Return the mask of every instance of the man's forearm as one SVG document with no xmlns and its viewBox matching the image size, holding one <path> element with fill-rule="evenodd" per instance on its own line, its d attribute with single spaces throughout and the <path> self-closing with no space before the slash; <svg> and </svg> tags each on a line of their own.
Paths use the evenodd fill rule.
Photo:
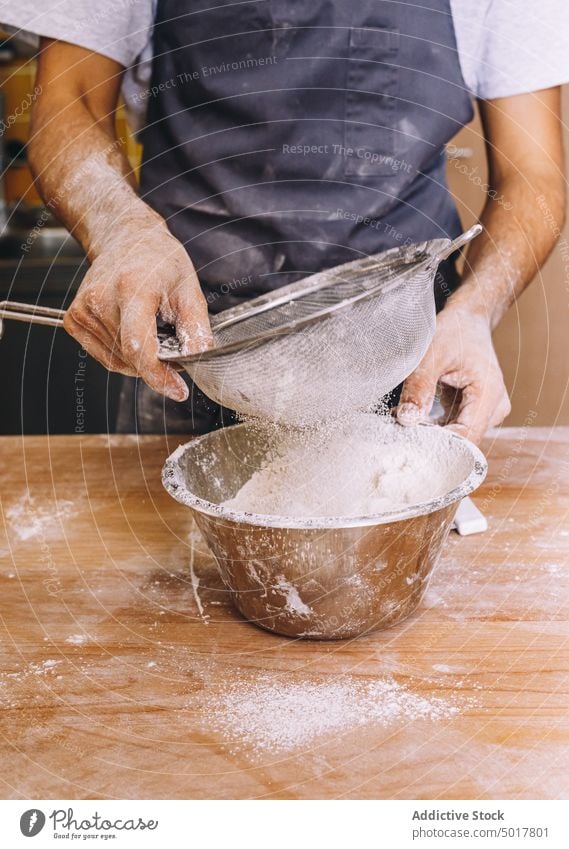
<svg viewBox="0 0 569 849">
<path fill-rule="evenodd" d="M 64 328 L 95 358 L 109 369 L 133 376 L 140 375 L 150 387 L 180 402 L 188 397 L 188 386 L 176 371 L 158 358 L 157 314 L 175 326 L 182 353 L 193 354 L 213 344 L 206 305 L 193 265 L 183 245 L 169 232 L 164 220 L 137 196 L 135 183 L 122 141 L 115 136 L 115 112 L 122 73 L 121 65 L 108 58 L 68 43 L 43 40 L 38 66 L 42 95 L 35 103 L 29 151 L 30 161 L 44 200 L 83 245 L 91 264 L 64 316 Z"/>
<path fill-rule="evenodd" d="M 132 170 L 124 153 L 124 141 L 115 135 L 114 127 L 103 129 L 80 99 L 61 106 L 60 113 L 54 117 L 52 104 L 48 110 L 40 106 L 35 110 L 29 148 L 29 160 L 44 201 L 80 242 L 92 260 L 110 240 L 125 229 L 135 226 L 165 226 L 163 220 L 137 196 Z"/>
<path fill-rule="evenodd" d="M 554 246 L 564 220 L 564 193 L 563 180 L 550 174 L 542 177 L 535 176 L 529 180 L 523 175 L 512 177 L 495 186 L 497 199 L 488 199 L 481 218 L 485 230 L 471 245 L 467 255 L 465 271 L 460 289 L 448 300 L 454 305 L 465 305 L 469 310 L 485 315 L 493 330 L 511 305 L 533 278 Z"/>
</svg>

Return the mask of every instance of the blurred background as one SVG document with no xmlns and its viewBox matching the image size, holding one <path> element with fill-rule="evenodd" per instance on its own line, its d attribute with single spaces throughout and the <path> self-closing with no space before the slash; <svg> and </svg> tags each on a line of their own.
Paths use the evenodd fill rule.
<svg viewBox="0 0 569 849">
<path fill-rule="evenodd" d="M 0 34 L 0 298 L 64 308 L 69 305 L 87 267 L 80 247 L 47 211 L 33 186 L 33 178 L 27 166 L 25 152 L 35 81 L 35 61 L 29 49 L 11 39 L 3 45 Z M 10 321 L 4 323 L 0 351 L 0 367 L 3 378 L 0 388 L 0 433 L 94 433 L 112 431 L 120 380 L 83 354 L 79 346 L 65 332 Z M 553 255 L 495 333 L 496 346 L 512 401 L 512 411 L 506 425 L 569 425 L 569 356 L 567 349 L 569 305 L 569 226 L 566 226 Z M 486 183 L 486 161 L 479 117 L 460 132 L 449 149 L 448 176 L 465 228 L 477 219 L 486 199 L 483 186 L 472 180 L 473 173 Z M 123 108 L 117 114 L 117 129 L 135 171 L 140 164 L 141 149 L 129 131 Z M 564 115 L 569 115 L 569 86 L 564 91 Z M 569 131 L 565 128 L 566 149 L 569 155 Z"/>
</svg>

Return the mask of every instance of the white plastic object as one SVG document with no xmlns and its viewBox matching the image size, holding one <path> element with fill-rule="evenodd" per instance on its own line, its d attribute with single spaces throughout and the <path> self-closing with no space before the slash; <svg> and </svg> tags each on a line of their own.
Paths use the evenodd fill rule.
<svg viewBox="0 0 569 849">
<path fill-rule="evenodd" d="M 469 497 L 465 497 L 461 502 L 456 513 L 453 525 L 454 529 L 461 535 L 467 535 L 484 532 L 488 529 L 488 523 L 485 517 Z"/>
</svg>

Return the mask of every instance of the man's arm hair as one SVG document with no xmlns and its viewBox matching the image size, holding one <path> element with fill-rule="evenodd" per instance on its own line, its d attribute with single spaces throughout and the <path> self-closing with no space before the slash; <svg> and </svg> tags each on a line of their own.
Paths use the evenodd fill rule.
<svg viewBox="0 0 569 849">
<path fill-rule="evenodd" d="M 137 196 L 135 180 L 124 151 L 124 141 L 116 137 L 115 116 L 123 69 L 119 64 L 98 54 L 64 42 L 43 40 L 39 60 L 39 83 L 41 93 L 34 106 L 29 158 L 41 194 L 48 205 L 82 244 L 91 264 L 64 318 L 64 327 L 85 349 L 108 368 L 129 375 L 140 375 L 150 387 L 178 401 L 188 398 L 188 386 L 173 368 L 159 360 L 155 315 L 159 314 L 174 325 L 184 353 L 195 353 L 213 344 L 206 305 L 193 264 L 181 243 L 170 233 L 163 218 Z"/>
<path fill-rule="evenodd" d="M 451 299 L 454 303 L 467 299 L 472 309 L 485 313 L 493 328 L 497 325 L 509 307 L 533 278 L 554 246 L 565 219 L 565 176 L 560 114 L 560 89 L 554 88 L 526 94 L 479 103 L 485 136 L 489 170 L 489 195 L 481 217 L 485 230 L 469 247 L 463 284 Z"/>
<path fill-rule="evenodd" d="M 125 154 L 124 140 L 116 137 L 115 116 L 124 68 L 115 61 L 81 47 L 64 42 L 42 39 L 38 63 L 38 83 L 42 90 L 33 107 L 31 132 L 28 148 L 28 158 L 39 190 L 44 200 L 80 242 L 90 256 L 96 255 L 111 229 L 137 216 L 159 218 L 137 197 L 135 177 Z"/>
<path fill-rule="evenodd" d="M 442 420 L 460 434 L 478 442 L 489 427 L 499 425 L 512 409 L 492 341 L 492 331 L 511 304 L 533 277 L 554 245 L 564 220 L 565 201 L 559 89 L 550 89 L 481 104 L 489 161 L 489 181 L 488 196 L 481 219 L 485 230 L 471 245 L 466 258 L 466 269 L 462 283 L 438 315 L 435 336 L 421 364 L 405 381 L 397 414 L 400 423 L 410 425 L 429 415 L 438 383 L 444 415 Z"/>
</svg>

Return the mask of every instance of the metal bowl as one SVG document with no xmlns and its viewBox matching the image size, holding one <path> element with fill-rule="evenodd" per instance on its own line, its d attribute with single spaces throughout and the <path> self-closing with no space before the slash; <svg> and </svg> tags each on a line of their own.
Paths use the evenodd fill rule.
<svg viewBox="0 0 569 849">
<path fill-rule="evenodd" d="M 209 433 L 179 447 L 166 461 L 163 471 L 163 485 L 175 499 L 191 508 L 195 520 L 217 561 L 223 579 L 239 612 L 256 625 L 283 635 L 316 639 L 336 639 L 353 637 L 392 626 L 409 616 L 420 602 L 449 531 L 460 500 L 482 484 L 487 468 L 485 458 L 473 444 L 443 428 L 432 428 L 434 439 L 446 445 L 457 471 L 452 489 L 437 499 L 395 511 L 364 517 L 294 518 L 241 513 L 222 507 L 265 461 L 270 447 L 259 429 L 246 423 Z"/>
</svg>

